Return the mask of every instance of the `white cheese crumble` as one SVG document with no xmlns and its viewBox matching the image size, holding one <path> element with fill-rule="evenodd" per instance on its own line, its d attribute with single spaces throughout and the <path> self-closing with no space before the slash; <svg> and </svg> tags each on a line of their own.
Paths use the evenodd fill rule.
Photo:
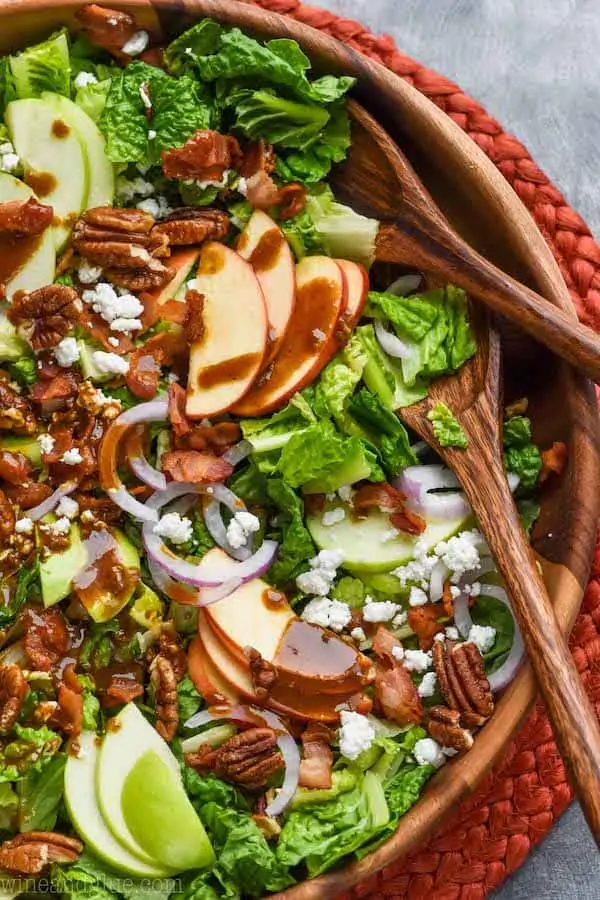
<svg viewBox="0 0 600 900">
<path fill-rule="evenodd" d="M 94 351 L 92 354 L 92 360 L 94 364 L 100 372 L 104 373 L 124 375 L 129 371 L 129 362 L 125 359 L 114 353 L 102 351 Z"/>
<path fill-rule="evenodd" d="M 139 92 L 140 96 L 142 100 L 144 107 L 148 110 L 152 110 L 152 102 L 150 96 L 150 91 L 148 82 L 144 82 L 140 85 Z"/>
<path fill-rule="evenodd" d="M 141 30 L 134 33 L 128 41 L 123 45 L 121 49 L 123 53 L 129 56 L 138 56 L 146 50 L 149 44 L 149 34 L 145 31 Z"/>
<path fill-rule="evenodd" d="M 12 173 L 18 169 L 21 163 L 20 157 L 17 154 L 13 145 L 9 140 L 0 144 L 0 170 L 7 173 Z"/>
<path fill-rule="evenodd" d="M 410 671 L 423 672 L 430 668 L 432 664 L 432 655 L 431 651 L 426 651 L 406 649 L 404 652 L 404 667 Z"/>
<path fill-rule="evenodd" d="M 136 197 L 146 198 L 152 196 L 155 192 L 155 188 L 153 184 L 147 181 L 142 177 L 137 177 L 133 179 L 128 179 L 123 176 L 118 176 L 116 184 L 116 192 L 118 200 L 123 203 L 128 204 Z"/>
<path fill-rule="evenodd" d="M 76 501 L 69 497 L 66 496 L 61 498 L 60 502 L 56 508 L 56 515 L 60 517 L 65 517 L 71 520 L 75 519 L 79 513 L 79 505 Z"/>
<path fill-rule="evenodd" d="M 138 209 L 151 215 L 156 219 L 160 219 L 165 217 L 171 213 L 172 209 L 165 197 L 161 195 L 157 195 L 156 197 L 146 199 L 139 202 L 135 205 Z"/>
<path fill-rule="evenodd" d="M 403 661 L 405 653 L 404 648 L 400 645 L 396 645 L 392 647 L 392 656 L 395 660 L 399 661 Z"/>
<path fill-rule="evenodd" d="M 19 534 L 31 534 L 34 528 L 34 524 L 32 520 L 28 517 L 23 517 L 15 522 L 15 532 Z"/>
<path fill-rule="evenodd" d="M 449 626 L 445 628 L 445 637 L 450 640 L 459 640 L 460 636 L 457 628 L 453 626 Z M 443 635 L 442 638 L 443 640 Z"/>
<path fill-rule="evenodd" d="M 71 526 L 70 520 L 66 517 L 61 517 L 52 522 L 41 526 L 44 530 L 56 535 L 65 535 L 69 533 Z"/>
<path fill-rule="evenodd" d="M 113 336 L 109 336 L 107 340 L 109 344 L 115 348 L 119 346 L 119 339 Z"/>
<path fill-rule="evenodd" d="M 108 323 L 129 319 L 137 322 L 144 311 L 143 305 L 138 298 L 127 292 L 120 294 L 116 292 L 112 285 L 101 281 L 95 287 L 83 291 L 83 300 Z"/>
<path fill-rule="evenodd" d="M 434 695 L 437 682 L 437 676 L 435 672 L 427 672 L 423 677 L 418 687 L 418 695 L 423 698 L 428 698 Z"/>
<path fill-rule="evenodd" d="M 231 546 L 236 549 L 246 546 L 250 535 L 260 530 L 260 521 L 258 517 L 251 513 L 245 510 L 239 510 L 230 521 L 227 527 L 227 538 Z"/>
<path fill-rule="evenodd" d="M 335 579 L 338 567 L 342 564 L 344 557 L 339 551 L 331 550 L 322 550 L 318 555 L 309 561 L 311 568 L 308 572 L 300 574 L 296 579 L 296 585 L 301 592 L 308 595 L 326 597 Z"/>
<path fill-rule="evenodd" d="M 40 434 L 37 439 L 41 449 L 42 453 L 47 454 L 51 453 L 55 445 L 55 439 L 49 434 Z"/>
<path fill-rule="evenodd" d="M 326 338 L 326 334 L 321 329 L 317 328 L 312 330 L 312 334 L 316 341 L 320 343 L 324 342 Z"/>
<path fill-rule="evenodd" d="M 62 462 L 68 465 L 76 465 L 80 464 L 84 460 L 80 452 L 77 448 L 71 448 L 65 452 L 61 458 Z"/>
<path fill-rule="evenodd" d="M 431 738 L 423 738 L 415 743 L 413 751 L 414 757 L 419 766 L 432 765 L 439 769 L 445 763 L 446 759 L 439 744 Z"/>
<path fill-rule="evenodd" d="M 413 586 L 410 591 L 409 598 L 409 605 L 413 607 L 417 607 L 425 605 L 429 602 L 429 598 L 426 592 L 419 587 Z"/>
<path fill-rule="evenodd" d="M 74 337 L 64 337 L 54 349 L 54 356 L 59 366 L 64 367 L 69 367 L 73 364 L 78 361 L 80 356 L 77 342 Z"/>
<path fill-rule="evenodd" d="M 350 502 L 354 493 L 352 485 L 342 485 L 337 491 L 339 498 L 344 502 Z"/>
<path fill-rule="evenodd" d="M 74 80 L 74 86 L 78 89 L 82 89 L 90 85 L 97 84 L 98 80 L 96 76 L 90 72 L 80 71 Z"/>
<path fill-rule="evenodd" d="M 148 138 L 150 141 L 155 140 L 157 136 L 157 132 L 155 130 L 151 129 L 148 132 Z"/>
<path fill-rule="evenodd" d="M 318 625 L 324 628 L 329 628 L 334 631 L 341 632 L 351 621 L 351 611 L 348 605 L 340 601 L 330 599 L 326 597 L 318 597 L 310 601 L 305 608 L 302 614 L 302 619 L 310 624 Z"/>
<path fill-rule="evenodd" d="M 391 621 L 397 614 L 400 608 L 399 605 L 389 601 L 374 601 L 368 594 L 365 598 L 365 604 L 363 608 L 363 620 L 367 622 L 384 622 Z"/>
<path fill-rule="evenodd" d="M 336 507 L 336 508 L 325 511 L 322 516 L 322 524 L 327 527 L 335 525 L 345 519 L 346 513 L 342 507 Z"/>
<path fill-rule="evenodd" d="M 482 655 L 491 650 L 495 643 L 496 639 L 496 629 L 490 626 L 481 626 L 474 623 L 469 632 L 468 641 L 476 645 L 480 651 Z"/>
<path fill-rule="evenodd" d="M 364 630 L 360 627 L 356 627 L 350 632 L 350 636 L 356 641 L 360 643 L 366 640 L 366 636 Z"/>
<path fill-rule="evenodd" d="M 393 618 L 392 623 L 393 627 L 400 627 L 406 624 L 408 617 L 408 612 L 402 611 Z"/>
<path fill-rule="evenodd" d="M 376 737 L 374 728 L 367 717 L 358 713 L 343 709 L 340 714 L 341 724 L 339 731 L 339 742 L 340 752 L 346 759 L 355 760 L 363 752 L 369 749 Z"/>
<path fill-rule="evenodd" d="M 102 276 L 103 271 L 101 267 L 92 265 L 83 259 L 77 269 L 78 280 L 83 284 L 92 284 L 98 281 Z"/>
<path fill-rule="evenodd" d="M 193 530 L 191 519 L 174 512 L 165 514 L 153 528 L 153 533 L 166 539 L 177 545 L 186 543 L 192 538 Z"/>
<path fill-rule="evenodd" d="M 455 583 L 467 572 L 479 570 L 480 566 L 480 558 L 477 546 L 480 538 L 479 532 L 472 531 L 470 532 L 462 532 L 446 541 L 439 542 L 435 548 L 435 554 L 447 567 L 452 573 L 451 580 Z"/>
<path fill-rule="evenodd" d="M 113 320 L 110 325 L 111 330 L 123 333 L 126 333 L 142 329 L 142 323 L 141 319 L 133 318 L 126 318 L 120 317 Z"/>
<path fill-rule="evenodd" d="M 247 191 L 248 183 L 247 179 L 243 177 L 240 177 L 238 183 L 236 190 L 243 196 L 247 196 Z"/>
</svg>

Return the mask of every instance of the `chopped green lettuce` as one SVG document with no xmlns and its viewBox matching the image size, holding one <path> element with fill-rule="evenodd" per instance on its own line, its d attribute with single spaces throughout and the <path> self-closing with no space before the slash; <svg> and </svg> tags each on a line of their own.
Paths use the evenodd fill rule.
<svg viewBox="0 0 600 900">
<path fill-rule="evenodd" d="M 347 113 L 345 103 L 339 102 L 329 106 L 330 119 L 317 140 L 304 150 L 294 150 L 283 154 L 278 158 L 277 173 L 286 180 L 298 180 L 314 186 L 328 175 L 332 165 L 345 159 L 351 142 L 349 117 Z"/>
<path fill-rule="evenodd" d="M 336 584 L 330 594 L 331 598 L 347 604 L 351 608 L 360 608 L 364 605 L 366 593 L 365 585 L 359 578 L 348 576 L 343 576 Z"/>
<path fill-rule="evenodd" d="M 182 725 L 193 715 L 200 709 L 203 704 L 203 699 L 196 689 L 188 674 L 179 682 L 177 689 L 178 701 L 179 721 Z"/>
<path fill-rule="evenodd" d="M 330 119 L 330 113 L 321 105 L 313 103 L 287 99 L 278 95 L 273 89 L 251 90 L 244 87 L 231 92 L 225 101 L 235 114 L 235 127 L 250 139 L 262 139 L 279 147 L 305 149 L 311 146 L 318 138 Z"/>
<path fill-rule="evenodd" d="M 19 613 L 27 601 L 39 596 L 40 592 L 39 571 L 39 557 L 36 556 L 35 560 L 29 565 L 25 565 L 20 568 L 16 578 L 16 582 L 12 588 L 9 601 L 0 607 L 0 627 L 4 628 L 13 623 Z"/>
<path fill-rule="evenodd" d="M 538 501 L 527 498 L 517 500 L 517 507 L 521 521 L 522 526 L 526 534 L 530 536 L 533 528 L 541 512 L 541 507 Z"/>
<path fill-rule="evenodd" d="M 16 724 L 9 740 L 0 750 L 0 782 L 16 781 L 28 774 L 34 772 L 39 772 L 43 769 L 50 757 L 54 756 L 62 742 L 61 736 L 52 731 L 46 726 L 41 726 L 37 728 L 26 727 Z"/>
<path fill-rule="evenodd" d="M 202 86 L 188 75 L 177 78 L 155 78 L 151 85 L 152 119 L 150 127 L 157 135 L 151 142 L 152 157 L 153 161 L 159 161 L 161 151 L 183 145 L 197 130 L 209 128 L 211 124 L 211 111 L 210 102 Z"/>
<path fill-rule="evenodd" d="M 64 773 L 67 757 L 65 753 L 59 753 L 47 760 L 42 769 L 29 771 L 21 781 L 17 783 L 18 797 L 18 827 L 20 832 L 35 831 L 52 831 L 55 827 L 64 792 Z"/>
<path fill-rule="evenodd" d="M 98 699 L 95 694 L 95 682 L 90 676 L 79 674 L 77 677 L 83 689 L 83 729 L 89 731 L 97 731 L 99 726 L 100 708 L 100 704 Z"/>
<path fill-rule="evenodd" d="M 269 473 L 275 470 L 278 454 L 294 434 L 304 431 L 308 426 L 316 422 L 316 417 L 304 392 L 293 396 L 289 403 L 280 410 L 265 418 L 243 419 L 240 424 L 244 438 L 252 444 L 254 461 L 261 471 Z"/>
<path fill-rule="evenodd" d="M 35 359 L 31 354 L 31 349 L 25 340 L 18 336 L 15 328 L 4 314 L 0 314 L 0 363 L 14 363 L 25 357 L 31 358 L 35 363 Z"/>
<path fill-rule="evenodd" d="M 12 785 L 7 782 L 0 784 L 0 831 L 15 831 L 17 827 L 17 812 L 19 804 L 19 799 Z"/>
<path fill-rule="evenodd" d="M 106 139 L 106 153 L 111 162 L 118 164 L 137 163 L 147 164 L 150 160 L 149 127 L 145 104 L 141 92 L 142 85 L 146 85 L 152 93 L 157 82 L 168 77 L 162 70 L 137 61 L 129 65 L 111 80 L 105 106 L 99 119 L 98 124 Z"/>
<path fill-rule="evenodd" d="M 512 614 L 502 602 L 494 597 L 480 594 L 471 610 L 472 620 L 478 625 L 493 627 L 497 631 L 494 645 L 484 656 L 485 667 L 488 674 L 494 671 L 502 665 L 508 655 L 514 639 L 514 620 Z"/>
<path fill-rule="evenodd" d="M 70 79 L 70 59 L 68 34 L 66 29 L 53 35 L 44 42 L 29 47 L 24 51 L 9 58 L 9 64 L 15 95 L 19 99 L 40 97 L 43 92 L 53 92 L 69 97 L 71 84 Z"/>
<path fill-rule="evenodd" d="M 503 434 L 504 460 L 506 471 L 516 474 L 519 478 L 518 495 L 530 492 L 536 486 L 542 466 L 541 454 L 537 446 L 533 443 L 531 423 L 530 419 L 524 416 L 513 416 L 505 421 Z"/>
<path fill-rule="evenodd" d="M 0 119 L 2 118 L 5 109 L 9 102 L 16 98 L 13 79 L 11 74 L 9 60 L 8 56 L 0 59 Z"/>
<path fill-rule="evenodd" d="M 270 478 L 267 483 L 267 490 L 270 501 L 277 509 L 277 528 L 281 533 L 279 550 L 276 560 L 270 568 L 268 576 L 270 583 L 282 587 L 293 581 L 296 576 L 306 567 L 306 561 L 316 554 L 315 547 L 309 532 L 304 523 L 304 509 L 302 500 L 285 480 L 278 478 Z"/>
<path fill-rule="evenodd" d="M 375 243 L 379 227 L 379 221 L 359 214 L 349 207 L 337 201 L 329 185 L 317 185 L 308 193 L 305 211 L 306 217 L 312 222 L 316 239 L 328 255 L 351 260 L 370 266 L 375 256 Z M 288 178 L 292 179 L 300 176 L 289 171 Z M 286 159 L 289 166 L 290 157 Z"/>
<path fill-rule="evenodd" d="M 376 447 L 381 458 L 382 464 L 389 477 L 394 477 L 404 468 L 410 465 L 416 465 L 418 460 L 410 445 L 408 434 L 405 428 L 396 414 L 389 410 L 382 402 L 379 397 L 366 389 L 362 387 L 351 399 L 347 409 L 350 415 L 369 431 L 370 438 Z"/>
<path fill-rule="evenodd" d="M 433 432 L 436 439 L 442 447 L 453 447 L 464 449 L 468 446 L 468 440 L 464 431 L 457 418 L 446 404 L 438 401 L 428 413 L 427 417 L 432 424 Z"/>
<path fill-rule="evenodd" d="M 75 98 L 75 102 L 93 121 L 98 122 L 103 114 L 111 87 L 111 79 L 106 79 L 100 82 L 89 84 L 78 89 Z"/>
<path fill-rule="evenodd" d="M 394 411 L 402 407 L 411 405 L 427 396 L 427 388 L 424 382 L 417 380 L 410 387 L 405 382 L 400 362 L 393 359 L 383 352 L 376 338 L 373 326 L 369 324 L 357 327 L 355 334 L 361 343 L 367 359 L 363 375 L 363 379 L 367 387 L 376 394 L 387 408 Z"/>
<path fill-rule="evenodd" d="M 25 355 L 8 366 L 9 371 L 11 378 L 24 387 L 32 386 L 37 380 L 37 363 L 35 357 L 30 355 Z"/>
<path fill-rule="evenodd" d="M 119 897 L 128 900 L 166 900 L 176 889 L 178 885 L 174 879 L 166 878 L 144 879 L 140 880 L 130 877 L 124 878 L 122 874 L 112 870 L 102 861 L 97 859 L 86 848 L 76 862 L 70 866 L 52 865 L 51 872 L 52 892 L 61 895 L 67 900 L 114 900 Z"/>
<path fill-rule="evenodd" d="M 346 348 L 333 359 L 322 371 L 316 384 L 315 397 L 315 408 L 319 415 L 331 416 L 341 430 L 348 434 L 357 434 L 362 436 L 364 432 L 358 427 L 348 412 L 348 406 L 355 390 L 361 379 L 366 361 L 366 356 L 359 341 L 353 336 Z"/>
</svg>

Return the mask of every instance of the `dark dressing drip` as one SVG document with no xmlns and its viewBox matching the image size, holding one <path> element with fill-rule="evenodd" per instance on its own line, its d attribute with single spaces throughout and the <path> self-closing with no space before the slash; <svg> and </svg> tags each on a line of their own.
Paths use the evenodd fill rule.
<svg viewBox="0 0 600 900">
<path fill-rule="evenodd" d="M 210 389 L 230 382 L 244 379 L 254 370 L 261 355 L 254 353 L 248 353 L 204 368 L 199 374 L 197 378 L 197 384 L 200 389 Z"/>
</svg>

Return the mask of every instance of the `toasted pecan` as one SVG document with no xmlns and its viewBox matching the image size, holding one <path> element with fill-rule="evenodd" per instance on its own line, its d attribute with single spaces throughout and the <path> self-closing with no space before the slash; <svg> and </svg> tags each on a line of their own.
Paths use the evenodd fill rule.
<svg viewBox="0 0 600 900">
<path fill-rule="evenodd" d="M 174 211 L 159 223 L 154 226 L 152 234 L 164 236 L 172 246 L 186 246 L 197 245 L 209 240 L 222 240 L 229 232 L 230 220 L 228 214 L 221 210 L 209 208 L 185 207 Z"/>
<path fill-rule="evenodd" d="M 6 734 L 11 730 L 18 718 L 26 697 L 29 691 L 29 687 L 21 669 L 18 665 L 13 664 L 0 667 L 0 734 Z"/>
<path fill-rule="evenodd" d="M 433 661 L 440 688 L 448 707 L 459 712 L 461 724 L 468 727 L 474 727 L 482 724 L 492 714 L 494 707 L 493 696 L 486 675 L 482 656 L 478 648 L 472 642 L 458 643 L 449 640 L 433 642 Z"/>
<path fill-rule="evenodd" d="M 461 713 L 457 710 L 439 706 L 431 707 L 428 713 L 427 728 L 429 735 L 445 748 L 451 748 L 459 751 L 471 749 L 473 743 L 473 738 L 469 731 L 461 725 Z"/>
<path fill-rule="evenodd" d="M 30 831 L 16 836 L 4 842 L 0 847 L 0 867 L 14 873 L 24 875 L 38 875 L 54 863 L 67 864 L 75 862 L 83 849 L 83 844 L 77 839 L 52 832 Z"/>
<path fill-rule="evenodd" d="M 8 317 L 21 336 L 28 340 L 35 352 L 56 346 L 72 329 L 79 319 L 82 311 L 82 303 L 76 291 L 66 285 L 52 284 L 38 289 L 30 293 L 17 292 L 7 313 Z"/>
<path fill-rule="evenodd" d="M 32 435 L 37 429 L 37 420 L 30 402 L 15 389 L 4 372 L 0 372 L 0 431 L 11 431 L 18 435 Z"/>
<path fill-rule="evenodd" d="M 155 693 L 156 730 L 167 743 L 172 741 L 176 734 L 179 722 L 177 679 L 172 663 L 165 656 L 159 655 L 153 660 L 150 670 L 151 683 Z"/>
<path fill-rule="evenodd" d="M 276 733 L 272 728 L 256 726 L 238 733 L 226 741 L 215 751 L 206 746 L 197 753 L 187 755 L 186 762 L 201 771 L 212 770 L 220 777 L 249 791 L 260 791 L 264 789 L 272 776 L 283 769 L 284 761 L 277 745 Z"/>
</svg>

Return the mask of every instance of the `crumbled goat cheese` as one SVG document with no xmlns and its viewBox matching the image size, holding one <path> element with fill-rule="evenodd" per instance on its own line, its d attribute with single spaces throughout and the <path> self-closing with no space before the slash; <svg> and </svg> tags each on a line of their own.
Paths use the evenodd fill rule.
<svg viewBox="0 0 600 900">
<path fill-rule="evenodd" d="M 64 337 L 54 349 L 54 356 L 59 366 L 64 367 L 69 367 L 74 363 L 78 361 L 80 356 L 79 349 L 76 339 L 72 337 Z"/>
<path fill-rule="evenodd" d="M 369 622 L 384 622 L 391 621 L 396 615 L 400 609 L 399 605 L 389 601 L 381 601 L 375 602 L 368 594 L 365 598 L 365 604 L 363 608 L 363 620 Z"/>
<path fill-rule="evenodd" d="M 337 491 L 339 498 L 344 502 L 350 502 L 354 493 L 354 491 L 351 485 L 345 485 L 340 487 Z"/>
<path fill-rule="evenodd" d="M 461 590 L 458 586 L 454 585 L 450 585 L 450 593 L 453 600 L 458 598 L 461 594 Z"/>
<path fill-rule="evenodd" d="M 319 597 L 310 601 L 302 612 L 302 619 L 310 624 L 319 625 L 337 632 L 342 631 L 351 621 L 351 611 L 348 605 L 340 601 L 330 599 L 326 597 Z"/>
<path fill-rule="evenodd" d="M 92 284 L 98 281 L 102 276 L 103 271 L 101 267 L 91 265 L 87 261 L 83 260 L 78 266 L 77 273 L 79 281 L 83 284 Z"/>
<path fill-rule="evenodd" d="M 90 85 L 99 83 L 97 78 L 92 72 L 80 71 L 74 80 L 74 86 L 78 89 L 82 89 Z"/>
<path fill-rule="evenodd" d="M 399 645 L 392 646 L 392 655 L 395 660 L 400 661 L 404 659 L 405 652 L 403 647 Z"/>
<path fill-rule="evenodd" d="M 134 33 L 128 41 L 123 45 L 121 49 L 123 53 L 129 56 L 138 56 L 146 50 L 149 44 L 149 34 L 145 31 L 141 30 Z"/>
<path fill-rule="evenodd" d="M 396 538 L 400 534 L 400 530 L 392 527 L 384 532 L 381 538 L 381 542 L 386 543 Z"/>
<path fill-rule="evenodd" d="M 110 345 L 114 347 L 119 347 L 119 343 L 120 343 L 119 339 L 113 336 L 109 336 L 107 340 Z"/>
<path fill-rule="evenodd" d="M 56 535 L 65 535 L 69 533 L 71 526 L 70 520 L 66 517 L 60 517 L 53 522 L 43 525 L 42 528 L 46 531 Z"/>
<path fill-rule="evenodd" d="M 350 632 L 350 636 L 357 642 L 362 642 L 366 640 L 366 636 L 364 630 L 360 627 L 356 627 Z"/>
<path fill-rule="evenodd" d="M 481 626 L 474 623 L 469 632 L 468 641 L 476 645 L 482 654 L 487 653 L 494 646 L 496 638 L 496 629 L 490 626 Z"/>
<path fill-rule="evenodd" d="M 136 197 L 146 198 L 152 196 L 155 192 L 155 188 L 153 184 L 147 181 L 142 177 L 137 177 L 133 179 L 128 179 L 123 176 L 117 177 L 116 188 L 116 192 L 118 200 L 123 203 L 129 203 Z"/>
<path fill-rule="evenodd" d="M 247 192 L 247 179 L 243 177 L 240 177 L 238 183 L 236 190 L 243 196 L 246 196 Z"/>
<path fill-rule="evenodd" d="M 433 696 L 435 692 L 437 681 L 437 676 L 435 672 L 427 672 L 423 677 L 418 687 L 418 693 L 420 697 L 425 698 Z"/>
<path fill-rule="evenodd" d="M 392 623 L 393 627 L 400 627 L 407 623 L 408 616 L 407 612 L 402 611 L 393 618 Z"/>
<path fill-rule="evenodd" d="M 457 628 L 453 626 L 449 626 L 445 628 L 445 637 L 451 640 L 459 640 L 460 636 L 459 632 Z M 443 640 L 443 635 L 442 638 Z"/>
<path fill-rule="evenodd" d="M 446 541 L 439 542 L 435 548 L 435 554 L 447 567 L 452 573 L 451 579 L 455 584 L 466 572 L 475 571 L 480 568 L 480 559 L 477 544 L 480 538 L 479 532 L 472 531 L 470 532 L 462 532 Z"/>
<path fill-rule="evenodd" d="M 152 102 L 150 97 L 149 86 L 148 82 L 144 82 L 140 85 L 139 92 L 140 96 L 142 100 L 144 107 L 148 110 L 152 110 Z"/>
<path fill-rule="evenodd" d="M 148 132 L 148 139 L 151 140 L 155 140 L 157 136 L 157 132 L 155 130 L 151 129 Z"/>
<path fill-rule="evenodd" d="M 230 169 L 225 169 L 220 180 L 210 180 L 184 179 L 183 183 L 188 186 L 195 186 L 201 190 L 204 190 L 210 187 L 224 187 L 228 184 Z"/>
<path fill-rule="evenodd" d="M 412 752 L 419 766 L 432 765 L 439 769 L 445 763 L 446 759 L 439 744 L 431 738 L 424 738 L 416 742 Z"/>
<path fill-rule="evenodd" d="M 163 195 L 157 195 L 156 197 L 143 200 L 137 203 L 136 207 L 142 211 L 151 215 L 156 219 L 164 218 L 172 212 L 172 209 Z"/>
<path fill-rule="evenodd" d="M 158 523 L 154 525 L 153 530 L 154 534 L 169 540 L 174 544 L 183 544 L 187 542 L 192 538 L 193 532 L 193 527 L 190 519 L 177 513 L 173 512 L 163 516 Z"/>
<path fill-rule="evenodd" d="M 227 530 L 227 538 L 231 546 L 236 549 L 246 546 L 250 535 L 260 530 L 260 521 L 258 517 L 244 510 L 235 513 L 228 525 Z"/>
<path fill-rule="evenodd" d="M 144 310 L 143 304 L 133 295 L 128 293 L 118 294 L 110 284 L 101 282 L 93 288 L 83 291 L 83 300 L 108 323 L 112 323 L 117 320 L 129 319 L 138 321 Z"/>
<path fill-rule="evenodd" d="M 338 523 L 344 519 L 346 515 L 345 511 L 342 507 L 338 507 L 324 512 L 321 519 L 323 526 L 329 527 Z"/>
<path fill-rule="evenodd" d="M 142 329 L 142 323 L 141 319 L 131 318 L 122 318 L 120 317 L 111 321 L 110 326 L 111 330 L 123 333 L 126 333 Z"/>
<path fill-rule="evenodd" d="M 346 710 L 342 710 L 340 714 L 341 724 L 339 731 L 339 742 L 340 752 L 346 759 L 355 760 L 364 751 L 370 748 L 376 737 L 374 728 L 367 717 L 358 713 Z"/>
<path fill-rule="evenodd" d="M 27 517 L 23 517 L 15 522 L 15 532 L 19 534 L 30 534 L 33 532 L 34 524 L 32 520 Z"/>
<path fill-rule="evenodd" d="M 0 170 L 7 173 L 12 173 L 18 169 L 20 165 L 20 157 L 15 153 L 6 153 L 0 157 Z"/>
<path fill-rule="evenodd" d="M 77 448 L 71 448 L 65 452 L 61 458 L 62 462 L 68 465 L 76 465 L 80 464 L 84 460 L 80 452 Z"/>
<path fill-rule="evenodd" d="M 79 505 L 76 501 L 69 497 L 66 496 L 61 498 L 60 502 L 56 508 L 56 515 L 59 517 L 65 517 L 71 520 L 76 518 L 79 513 Z"/>
<path fill-rule="evenodd" d="M 410 671 L 422 672 L 430 668 L 432 664 L 432 655 L 431 651 L 412 650 L 408 649 L 404 651 L 404 667 Z"/>
<path fill-rule="evenodd" d="M 300 575 L 296 578 L 296 584 L 299 590 L 305 594 L 325 597 L 334 581 L 336 576 L 336 570 L 342 564 L 344 557 L 339 551 L 322 550 L 318 555 L 309 561 L 311 570 Z"/>
<path fill-rule="evenodd" d="M 49 434 L 42 434 L 38 436 L 38 442 L 40 446 L 42 453 L 47 454 L 51 453 L 55 445 L 55 439 Z"/>
<path fill-rule="evenodd" d="M 425 605 L 429 602 L 429 598 L 426 592 L 421 589 L 421 588 L 413 586 L 410 590 L 409 599 L 409 606 L 416 607 Z"/>
<path fill-rule="evenodd" d="M 320 343 L 324 342 L 326 338 L 326 333 L 319 329 L 320 328 L 316 328 L 312 330 L 312 334 L 316 341 Z"/>
<path fill-rule="evenodd" d="M 114 353 L 102 351 L 94 351 L 92 354 L 92 360 L 95 366 L 103 373 L 125 375 L 129 370 L 129 362 L 125 359 Z"/>
<path fill-rule="evenodd" d="M 476 581 L 469 585 L 463 585 L 462 592 L 471 597 L 475 598 L 479 596 L 481 592 L 481 582 Z"/>
</svg>

